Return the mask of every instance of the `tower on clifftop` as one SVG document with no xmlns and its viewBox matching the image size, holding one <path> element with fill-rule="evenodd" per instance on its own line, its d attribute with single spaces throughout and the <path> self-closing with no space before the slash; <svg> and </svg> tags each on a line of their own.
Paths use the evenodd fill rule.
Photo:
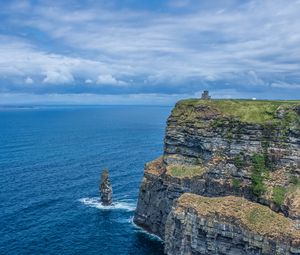
<svg viewBox="0 0 300 255">
<path fill-rule="evenodd" d="M 207 100 L 211 99 L 211 96 L 209 96 L 209 92 L 210 91 L 207 90 L 203 91 L 201 98 L 202 99 Z"/>
</svg>

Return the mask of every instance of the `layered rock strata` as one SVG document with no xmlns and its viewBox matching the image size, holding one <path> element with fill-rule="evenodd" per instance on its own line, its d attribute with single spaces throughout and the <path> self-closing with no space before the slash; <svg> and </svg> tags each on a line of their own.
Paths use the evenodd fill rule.
<svg viewBox="0 0 300 255">
<path fill-rule="evenodd" d="M 214 100 L 186 100 L 177 103 L 167 122 L 164 155 L 158 159 L 146 164 L 144 177 L 140 189 L 140 193 L 137 208 L 134 219 L 135 223 L 164 239 L 166 230 L 165 225 L 170 214 L 174 212 L 176 200 L 184 193 L 191 193 L 208 197 L 222 197 L 230 195 L 244 197 L 248 200 L 265 205 L 275 212 L 279 213 L 292 220 L 297 227 L 297 222 L 300 218 L 300 179 L 300 110 L 299 102 L 275 101 L 262 101 Z"/>
<path fill-rule="evenodd" d="M 209 198 L 187 193 L 179 198 L 176 205 L 169 215 L 166 222 L 165 239 L 165 250 L 167 254 L 187 255 L 196 254 L 209 254 L 232 255 L 240 254 L 247 255 L 271 254 L 284 255 L 300 254 L 300 231 L 295 228 L 293 221 L 281 215 L 274 212 L 268 208 L 259 204 L 250 202 L 245 199 L 236 197 Z"/>
<path fill-rule="evenodd" d="M 109 178 L 109 174 L 108 170 L 103 170 L 101 177 L 101 179 L 99 187 L 100 194 L 101 198 L 101 202 L 104 206 L 108 206 L 112 204 L 112 195 L 113 191 L 112 190 L 112 186 Z"/>
</svg>

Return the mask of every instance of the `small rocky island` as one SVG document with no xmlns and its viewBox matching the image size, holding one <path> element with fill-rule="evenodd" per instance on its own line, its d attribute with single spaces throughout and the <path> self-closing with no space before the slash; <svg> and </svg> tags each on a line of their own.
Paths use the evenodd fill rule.
<svg viewBox="0 0 300 255">
<path fill-rule="evenodd" d="M 109 177 L 109 171 L 105 169 L 102 172 L 101 179 L 100 183 L 99 188 L 101 199 L 101 201 L 102 205 L 107 206 L 111 205 L 112 203 L 112 186 Z"/>
<path fill-rule="evenodd" d="M 164 155 L 146 164 L 144 176 L 141 185 L 138 203 L 134 218 L 134 222 L 146 230 L 162 238 L 165 244 L 165 253 L 169 255 L 198 255 L 202 254 L 251 255 L 264 254 L 289 255 L 300 254 L 300 101 L 218 100 L 191 99 L 179 101 L 168 118 L 164 146 Z"/>
</svg>

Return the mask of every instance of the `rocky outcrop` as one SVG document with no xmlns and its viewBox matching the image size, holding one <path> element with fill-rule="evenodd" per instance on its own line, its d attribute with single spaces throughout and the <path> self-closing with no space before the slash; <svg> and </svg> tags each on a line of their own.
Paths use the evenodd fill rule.
<svg viewBox="0 0 300 255">
<path fill-rule="evenodd" d="M 165 250 L 167 254 L 186 255 L 214 254 L 225 255 L 237 255 L 235 254 L 249 255 L 270 254 L 285 255 L 300 254 L 300 231 L 295 228 L 293 221 L 285 217 L 274 212 L 268 208 L 259 204 L 250 202 L 242 198 L 234 197 L 208 198 L 186 193 L 179 198 L 176 205 L 168 216 L 166 224 L 165 237 Z"/>
<path fill-rule="evenodd" d="M 108 170 L 103 170 L 102 174 L 99 188 L 101 199 L 101 203 L 106 206 L 108 206 L 112 204 L 112 186 L 109 179 L 109 174 Z"/>
<path fill-rule="evenodd" d="M 167 122 L 167 129 L 165 139 L 165 161 L 170 164 L 179 163 L 185 163 L 206 162 L 216 154 L 221 154 L 230 158 L 240 157 L 244 160 L 248 161 L 254 153 L 266 153 L 270 164 L 274 164 L 274 167 L 287 166 L 293 167 L 299 169 L 300 161 L 300 149 L 299 151 L 300 140 L 299 123 L 293 124 L 284 119 L 284 114 L 297 113 L 291 109 L 290 112 L 285 109 L 280 108 L 281 117 L 274 116 L 273 121 L 259 122 L 250 123 L 242 121 L 237 117 L 227 116 L 223 114 L 212 104 L 205 103 L 197 105 L 190 104 L 183 102 L 177 104 Z M 240 175 L 247 177 L 248 171 L 239 172 Z M 273 114 L 277 114 L 276 110 Z"/>
<path fill-rule="evenodd" d="M 144 177 L 141 185 L 138 203 L 134 219 L 135 223 L 164 239 L 166 230 L 166 222 L 170 215 L 174 213 L 174 206 L 178 198 L 185 193 L 190 193 L 207 197 L 219 197 L 230 196 L 243 197 L 250 201 L 268 206 L 271 210 L 295 221 L 300 219 L 300 204 L 299 200 L 300 184 L 300 119 L 298 102 L 247 101 L 229 100 L 186 100 L 177 103 L 167 122 L 164 155 L 158 159 L 146 164 Z M 252 254 L 250 253 L 234 253 L 238 254 Z M 214 254 L 212 253 L 198 253 L 202 254 Z"/>
</svg>

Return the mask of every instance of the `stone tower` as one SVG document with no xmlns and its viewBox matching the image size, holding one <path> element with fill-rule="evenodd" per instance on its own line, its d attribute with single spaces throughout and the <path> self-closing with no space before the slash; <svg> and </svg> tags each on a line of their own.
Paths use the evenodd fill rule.
<svg viewBox="0 0 300 255">
<path fill-rule="evenodd" d="M 109 171 L 106 169 L 105 168 L 102 172 L 101 180 L 100 183 L 99 188 L 101 199 L 102 206 L 103 205 L 108 206 L 112 204 L 112 186 L 109 179 Z"/>
<path fill-rule="evenodd" d="M 206 100 L 211 99 L 211 96 L 209 96 L 209 92 L 210 91 L 207 90 L 203 91 L 201 98 L 202 99 Z"/>
</svg>

